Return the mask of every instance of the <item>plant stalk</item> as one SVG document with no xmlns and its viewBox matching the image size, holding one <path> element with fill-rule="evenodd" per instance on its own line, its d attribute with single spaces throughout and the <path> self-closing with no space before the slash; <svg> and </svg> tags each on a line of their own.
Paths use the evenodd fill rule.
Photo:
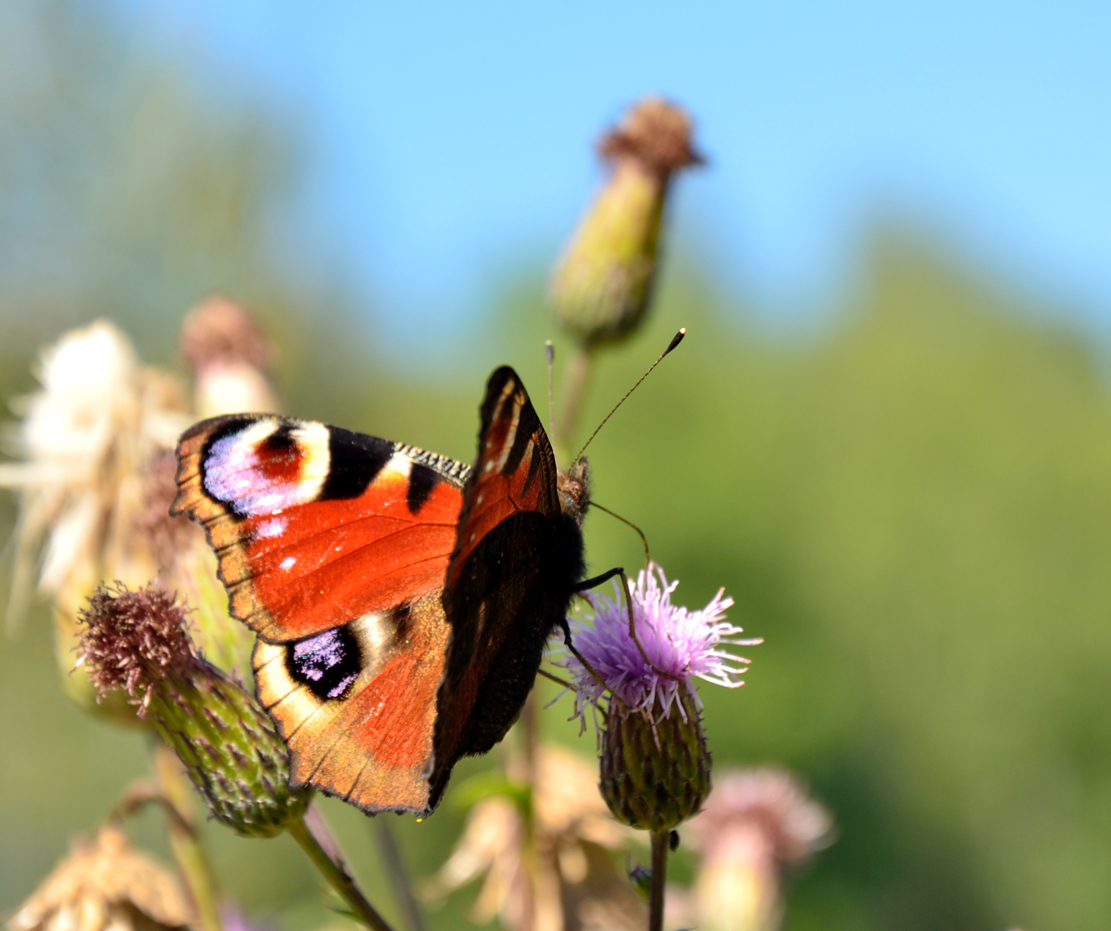
<svg viewBox="0 0 1111 931">
<path fill-rule="evenodd" d="M 222 923 L 217 904 L 216 883 L 197 832 L 193 800 L 193 791 L 179 760 L 170 748 L 160 741 L 152 749 L 152 762 L 161 797 L 172 811 L 167 819 L 167 835 L 171 852 L 196 915 L 199 931 L 222 931 Z"/>
<path fill-rule="evenodd" d="M 425 931 L 425 925 L 419 905 L 412 889 L 412 884 L 393 831 L 384 814 L 373 819 L 373 828 L 383 864 L 395 893 L 395 898 L 407 931 Z"/>
<path fill-rule="evenodd" d="M 391 931 L 390 927 L 369 902 L 355 883 L 339 854 L 338 850 L 314 807 L 310 807 L 306 816 L 293 822 L 288 830 L 327 881 L 351 908 L 362 922 L 375 931 Z"/>
<path fill-rule="evenodd" d="M 666 877 L 669 846 L 669 830 L 651 832 L 651 870 L 648 931 L 662 931 L 663 927 Z"/>
<path fill-rule="evenodd" d="M 591 348 L 582 344 L 578 344 L 571 350 L 564 371 L 562 406 L 556 426 L 555 444 L 559 461 L 562 468 L 568 468 L 573 464 L 563 458 L 574 454 L 573 445 L 586 389 L 590 378 L 593 359 Z"/>
</svg>

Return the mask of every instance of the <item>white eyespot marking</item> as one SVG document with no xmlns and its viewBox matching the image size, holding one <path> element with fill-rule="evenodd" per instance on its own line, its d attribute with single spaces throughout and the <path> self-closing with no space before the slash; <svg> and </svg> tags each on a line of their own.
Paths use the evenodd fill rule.
<svg viewBox="0 0 1111 931">
<path fill-rule="evenodd" d="M 279 563 L 279 568 L 287 571 L 295 565 L 297 561 L 295 557 L 287 557 Z"/>
<path fill-rule="evenodd" d="M 267 521 L 260 525 L 255 534 L 256 539 L 261 539 L 277 537 L 284 533 L 288 523 L 283 519 L 275 518 Z"/>
<path fill-rule="evenodd" d="M 325 425 L 315 422 L 304 422 L 292 431 L 292 437 L 297 443 L 301 457 L 301 471 L 298 487 L 297 503 L 303 503 L 313 500 L 319 493 L 327 477 L 330 464 L 329 439 L 329 430 Z"/>
<path fill-rule="evenodd" d="M 371 658 L 380 658 L 393 633 L 384 622 L 382 616 L 374 613 L 361 616 L 351 623 L 350 630 L 355 636 L 366 657 Z"/>
<path fill-rule="evenodd" d="M 411 472 L 412 462 L 408 457 L 400 453 L 394 453 L 386 464 L 384 471 L 392 472 L 404 478 L 408 478 Z"/>
<path fill-rule="evenodd" d="M 480 505 L 484 502 L 485 496 L 485 492 L 480 492 L 477 496 L 475 501 L 476 505 Z"/>
<path fill-rule="evenodd" d="M 482 469 L 483 473 L 489 473 L 494 468 L 495 464 L 493 460 L 487 460 L 484 464 Z"/>
<path fill-rule="evenodd" d="M 327 476 L 329 465 L 328 429 L 321 424 L 267 418 L 258 420 L 218 440 L 211 445 L 203 464 L 205 489 L 214 499 L 230 505 L 237 514 L 250 517 L 277 514 L 288 507 L 309 502 L 318 495 Z M 287 440 L 283 443 L 274 436 L 284 427 L 288 429 Z"/>
</svg>

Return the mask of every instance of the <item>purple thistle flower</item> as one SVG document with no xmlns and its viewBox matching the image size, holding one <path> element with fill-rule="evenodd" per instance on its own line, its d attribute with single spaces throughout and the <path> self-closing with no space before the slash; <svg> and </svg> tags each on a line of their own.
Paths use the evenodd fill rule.
<svg viewBox="0 0 1111 931">
<path fill-rule="evenodd" d="M 593 624 L 575 616 L 570 618 L 574 646 L 605 681 L 610 690 L 633 711 L 650 712 L 656 705 L 663 718 L 668 716 L 680 690 L 694 677 L 730 688 L 738 688 L 750 661 L 720 648 L 724 645 L 757 645 L 762 639 L 734 639 L 743 629 L 725 621 L 725 611 L 735 603 L 720 590 L 704 609 L 693 611 L 670 602 L 678 581 L 669 582 L 660 566 L 653 562 L 638 574 L 631 591 L 636 634 L 649 663 L 630 636 L 628 615 L 618 580 L 614 581 L 615 599 L 593 593 L 585 595 L 594 612 Z M 568 656 L 560 662 L 573 676 L 576 693 L 575 710 L 585 723 L 586 706 L 596 707 L 607 692 L 575 656 Z M 683 702 L 679 702 L 680 713 L 685 717 Z"/>
</svg>

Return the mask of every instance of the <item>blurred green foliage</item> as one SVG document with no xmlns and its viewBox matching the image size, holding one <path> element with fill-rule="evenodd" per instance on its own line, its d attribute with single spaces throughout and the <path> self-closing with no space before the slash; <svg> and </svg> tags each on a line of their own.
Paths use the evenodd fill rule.
<svg viewBox="0 0 1111 931">
<path fill-rule="evenodd" d="M 924 241 L 888 226 L 864 246 L 856 284 L 818 331 L 793 339 L 769 334 L 695 262 L 668 266 L 648 332 L 601 359 L 582 423 L 593 425 L 681 324 L 691 335 L 602 432 L 590 450 L 596 499 L 642 526 L 685 603 L 701 606 L 720 584 L 738 601 L 731 617 L 768 642 L 748 652 L 755 662 L 743 692 L 704 688 L 708 731 L 717 764 L 778 761 L 801 770 L 838 819 L 839 840 L 791 885 L 789 929 L 1101 929 L 1111 926 L 1111 735 L 1106 710 L 1111 654 L 1111 394 L 1089 343 Z M 449 363 L 415 359 L 400 367 L 318 269 L 290 272 L 266 239 L 267 220 L 297 177 L 282 134 L 245 101 L 228 113 L 191 86 L 187 67 L 144 58 L 87 5 L 7 5 L 4 43 L 35 71 L 0 97 L 0 134 L 18 155 L 0 174 L 0 389 L 27 391 L 34 347 L 73 323 L 106 314 L 133 332 L 149 361 L 171 362 L 177 323 L 190 304 L 219 288 L 255 306 L 282 349 L 279 373 L 289 410 L 471 459 L 484 374 L 508 361 L 543 398 L 543 341 L 553 328 L 543 308 L 541 275 L 526 269 Z M 91 829 L 146 764 L 142 738 L 82 716 L 59 691 L 44 613 L 0 647 L 0 913 L 14 909 L 62 853 L 70 835 Z M 207 830 L 225 886 L 252 913 L 300 930 L 325 924 L 316 881 L 289 839 L 244 842 L 212 824 Z M 425 823 L 395 822 L 414 873 L 426 876 L 441 863 L 463 820 L 449 794 L 443 809 Z M 393 914 L 366 820 L 357 811 L 327 802 L 325 808 L 372 898 Z M 595 512 L 586 526 L 590 566 L 638 565 L 640 543 L 622 524 Z M 592 737 L 579 738 L 565 699 L 543 717 L 550 734 L 591 754 Z M 433 927 L 458 927 L 467 894 L 432 914 Z M 140 820 L 139 840 L 160 850 L 157 818 Z M 11 498 L 0 498 L 0 533 L 12 527 Z M 488 763 L 462 766 L 456 780 Z"/>
</svg>

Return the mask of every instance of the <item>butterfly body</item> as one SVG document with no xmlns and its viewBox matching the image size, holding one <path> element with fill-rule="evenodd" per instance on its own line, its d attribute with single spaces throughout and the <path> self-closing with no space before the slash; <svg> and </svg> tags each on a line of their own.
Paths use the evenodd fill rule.
<svg viewBox="0 0 1111 931">
<path fill-rule="evenodd" d="M 180 440 L 177 512 L 201 521 L 216 552 L 232 613 L 260 634 L 253 660 L 259 697 L 278 723 L 292 751 L 294 777 L 371 810 L 407 810 L 425 814 L 435 807 L 460 756 L 488 751 L 513 724 L 532 686 L 546 641 L 563 619 L 584 567 L 581 521 L 588 498 L 585 460 L 568 475 L 557 472 L 551 446 L 522 385 L 512 369 L 500 368 L 490 378 L 482 407 L 478 454 L 474 468 L 423 450 L 315 423 L 272 416 L 227 416 L 196 425 Z"/>
</svg>

